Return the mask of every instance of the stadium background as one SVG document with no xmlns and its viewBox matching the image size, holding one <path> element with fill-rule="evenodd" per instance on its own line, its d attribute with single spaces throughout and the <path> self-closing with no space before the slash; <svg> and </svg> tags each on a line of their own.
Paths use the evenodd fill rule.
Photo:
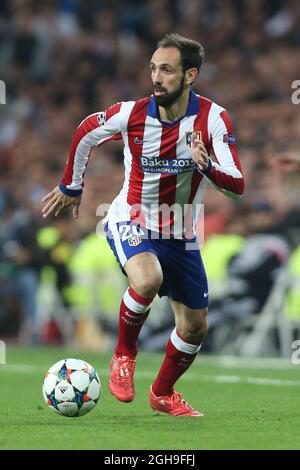
<svg viewBox="0 0 300 470">
<path fill-rule="evenodd" d="M 250 343 L 253 353 L 264 354 L 291 353 L 292 328 L 300 317 L 300 229 L 299 225 L 300 145 L 300 106 L 292 103 L 292 83 L 299 78 L 300 10 L 297 0 L 254 0 L 250 2 L 234 0 L 109 0 L 64 0 L 58 1 L 2 0 L 0 7 L 0 78 L 6 82 L 6 105 L 0 105 L 0 336 L 10 342 L 69 345 L 104 351 L 111 350 L 116 335 L 119 301 L 125 288 L 125 282 L 103 238 L 98 239 L 95 232 L 99 219 L 95 211 L 99 204 L 111 202 L 123 183 L 122 145 L 113 143 L 94 150 L 86 176 L 86 185 L 79 220 L 75 222 L 68 211 L 60 219 L 43 222 L 40 213 L 42 196 L 55 186 L 62 175 L 72 134 L 85 115 L 104 109 L 117 101 L 137 99 L 152 92 L 148 63 L 157 41 L 167 32 L 174 31 L 202 42 L 206 52 L 205 63 L 194 89 L 227 109 L 233 120 L 246 181 L 246 194 L 240 202 L 234 202 L 212 188 L 208 190 L 205 202 L 205 240 L 203 254 L 209 277 L 211 298 L 211 333 L 205 345 L 207 351 L 243 354 L 250 350 L 243 346 L 263 314 L 268 318 L 265 335 Z M 167 302 L 157 302 L 141 338 L 141 348 L 161 351 L 172 327 L 172 318 Z M 273 297 L 280 279 L 280 298 Z M 274 315 L 265 306 L 269 298 Z"/>
</svg>

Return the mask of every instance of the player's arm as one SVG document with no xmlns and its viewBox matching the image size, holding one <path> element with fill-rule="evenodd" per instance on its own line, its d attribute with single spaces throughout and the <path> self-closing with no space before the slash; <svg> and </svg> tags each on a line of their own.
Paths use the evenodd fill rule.
<svg viewBox="0 0 300 470">
<path fill-rule="evenodd" d="M 69 155 L 65 168 L 64 174 L 58 186 L 45 196 L 42 201 L 44 205 L 42 212 L 44 218 L 54 214 L 57 217 L 64 208 L 73 206 L 73 214 L 74 218 L 78 218 L 79 212 L 79 207 L 84 184 L 84 174 L 93 148 L 111 140 L 117 140 L 122 138 L 119 112 L 123 103 L 118 103 L 103 112 L 93 114 L 84 119 L 75 131 L 70 148 Z"/>
<path fill-rule="evenodd" d="M 216 114 L 214 121 L 210 123 L 209 130 L 210 138 L 216 161 L 213 161 L 208 154 L 203 144 L 194 137 L 194 146 L 198 146 L 200 152 L 203 160 L 199 160 L 198 165 L 199 171 L 204 174 L 212 185 L 231 198 L 240 198 L 244 192 L 244 179 L 236 145 L 236 141 L 230 118 L 227 112 L 220 108 L 220 112 Z"/>
</svg>

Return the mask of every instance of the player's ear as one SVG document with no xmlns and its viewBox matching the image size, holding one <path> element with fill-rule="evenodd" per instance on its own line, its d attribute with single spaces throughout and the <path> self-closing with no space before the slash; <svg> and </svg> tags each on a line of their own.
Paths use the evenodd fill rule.
<svg viewBox="0 0 300 470">
<path fill-rule="evenodd" d="M 195 68 L 191 68 L 187 70 L 186 70 L 185 74 L 185 78 L 187 85 L 191 85 L 196 79 L 198 75 L 198 70 Z"/>
</svg>

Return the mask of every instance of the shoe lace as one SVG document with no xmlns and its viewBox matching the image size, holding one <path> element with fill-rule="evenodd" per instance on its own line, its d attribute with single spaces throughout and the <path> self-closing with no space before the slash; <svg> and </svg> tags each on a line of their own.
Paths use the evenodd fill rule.
<svg viewBox="0 0 300 470">
<path fill-rule="evenodd" d="M 184 399 L 182 394 L 174 391 L 173 395 L 172 396 L 172 400 L 174 405 L 182 405 L 186 407 L 190 410 L 193 410 L 192 406 L 185 400 Z"/>
<path fill-rule="evenodd" d="M 127 357 L 120 357 L 119 360 L 119 371 L 118 378 L 121 383 L 125 383 L 126 384 L 131 380 L 135 366 L 135 360 Z"/>
</svg>

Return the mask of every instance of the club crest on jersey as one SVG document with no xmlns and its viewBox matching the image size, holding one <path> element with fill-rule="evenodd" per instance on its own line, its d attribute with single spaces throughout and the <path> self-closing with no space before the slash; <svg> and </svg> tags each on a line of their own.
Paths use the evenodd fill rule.
<svg viewBox="0 0 300 470">
<path fill-rule="evenodd" d="M 129 246 L 135 246 L 139 245 L 142 241 L 142 237 L 138 235 L 139 236 L 135 236 L 128 239 L 128 242 Z"/>
<path fill-rule="evenodd" d="M 99 126 L 101 126 L 105 124 L 106 120 L 106 112 L 104 111 L 105 112 L 100 112 L 97 116 L 97 120 L 99 124 Z"/>
<path fill-rule="evenodd" d="M 191 143 L 192 135 L 194 132 L 196 133 L 197 139 L 202 141 L 202 131 L 201 131 L 189 131 L 185 133 L 186 139 L 186 145 L 189 147 L 191 147 Z"/>
</svg>

